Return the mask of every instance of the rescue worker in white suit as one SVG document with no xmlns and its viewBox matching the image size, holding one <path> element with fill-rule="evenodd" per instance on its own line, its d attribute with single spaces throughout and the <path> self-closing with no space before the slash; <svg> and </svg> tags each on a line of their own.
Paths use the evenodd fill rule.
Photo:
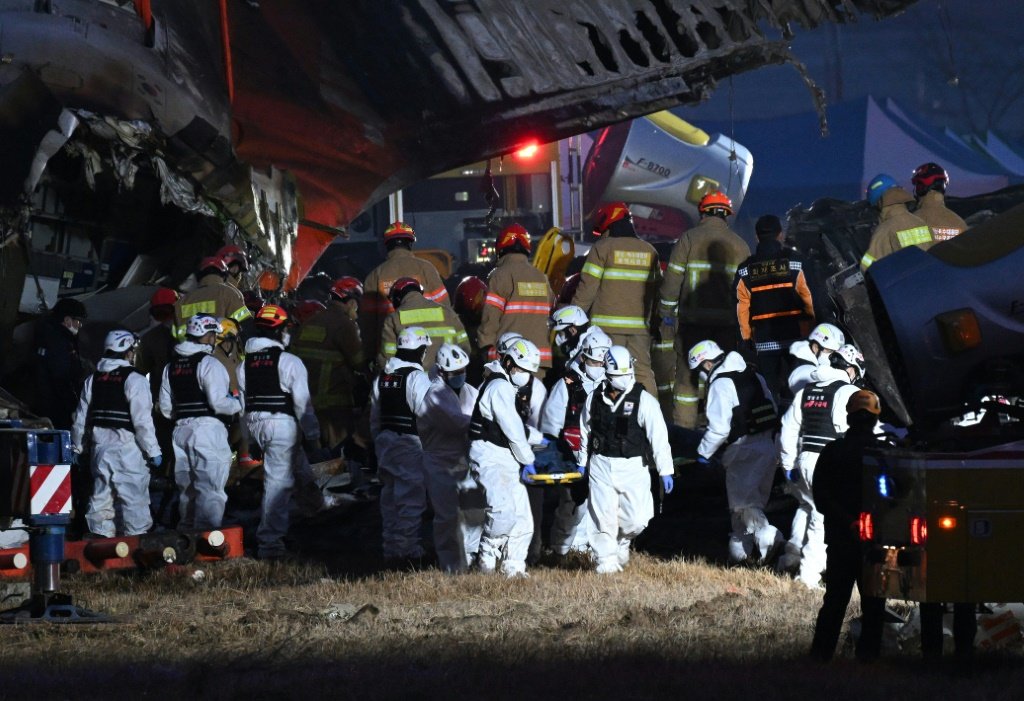
<svg viewBox="0 0 1024 701">
<path fill-rule="evenodd" d="M 844 334 L 839 328 L 829 323 L 821 323 L 814 328 L 806 340 L 794 342 L 790 347 L 790 355 L 794 357 L 792 361 L 793 367 L 788 378 L 788 384 L 791 394 L 795 396 L 801 389 L 812 382 L 812 375 L 820 367 L 828 367 L 830 355 L 846 343 Z"/>
<path fill-rule="evenodd" d="M 578 357 L 588 338 L 596 333 L 605 334 L 599 326 L 591 324 L 589 317 L 579 306 L 567 305 L 553 311 L 549 319 L 549 328 L 555 332 L 555 343 L 561 354 L 565 359 L 565 368 L 569 368 Z"/>
<path fill-rule="evenodd" d="M 568 472 L 576 469 L 575 453 L 581 448 L 580 420 L 583 408 L 590 395 L 605 378 L 604 358 L 613 344 L 611 338 L 598 328 L 595 333 L 588 331 L 581 343 L 583 347 L 566 369 L 564 374 L 552 388 L 544 405 L 541 417 L 541 430 L 550 445 L 535 454 L 538 468 L 546 467 L 548 472 Z M 589 544 L 592 521 L 589 517 L 586 482 L 558 488 L 558 500 L 550 535 L 550 546 L 555 553 L 564 556 L 571 550 L 585 551 Z"/>
<path fill-rule="evenodd" d="M 815 466 L 824 447 L 846 433 L 848 426 L 846 407 L 850 397 L 860 389 L 855 383 L 863 377 L 864 357 L 853 345 L 844 344 L 830 356 L 830 365 L 816 368 L 812 376 L 812 382 L 798 392 L 793 403 L 782 419 L 780 446 L 781 465 L 798 501 L 789 539 L 778 565 L 781 570 L 798 571 L 797 579 L 811 588 L 818 588 L 826 562 L 824 518 L 815 507 L 812 488 Z"/>
<path fill-rule="evenodd" d="M 494 572 L 499 568 L 508 577 L 525 576 L 526 561 L 533 532 L 533 522 L 527 490 L 521 480 L 536 472 L 533 453 L 523 415 L 517 411 L 517 389 L 530 385 L 540 365 L 540 350 L 530 341 L 521 338 L 514 341 L 500 359 L 486 364 L 490 372 L 481 387 L 470 425 L 469 464 L 475 478 L 483 487 L 487 505 L 485 523 L 480 541 L 479 566 L 482 572 Z"/>
<path fill-rule="evenodd" d="M 434 514 L 433 523 L 434 545 L 439 567 L 446 572 L 457 572 L 465 569 L 470 563 L 459 513 L 459 484 L 467 475 L 468 430 L 471 416 L 478 397 L 478 389 L 466 383 L 466 370 L 471 360 L 467 352 L 455 344 L 445 343 L 438 350 L 435 367 L 436 375 L 432 380 L 423 403 L 424 413 L 417 417 L 417 425 L 424 452 L 423 461 L 427 491 Z"/>
<path fill-rule="evenodd" d="M 382 549 L 385 562 L 392 567 L 420 566 L 424 554 L 419 533 L 427 498 L 424 468 L 424 454 L 417 421 L 425 414 L 427 396 L 432 382 L 422 367 L 423 357 L 431 343 L 431 338 L 423 327 L 412 326 L 402 330 L 397 338 L 395 355 L 387 360 L 385 367 L 375 380 L 372 389 L 370 423 L 375 445 L 382 488 L 380 499 L 382 519 Z"/>
<path fill-rule="evenodd" d="M 648 463 L 653 462 L 666 494 L 672 492 L 674 469 L 665 421 L 658 400 L 635 381 L 635 360 L 624 346 L 612 346 L 605 355 L 605 379 L 591 394 L 582 411 L 580 422 L 580 449 L 575 453 L 579 470 L 589 472 L 589 515 L 593 519 L 592 546 L 597 562 L 596 573 L 611 574 L 620 572 L 629 561 L 631 543 L 645 528 L 654 514 Z"/>
<path fill-rule="evenodd" d="M 753 560 L 756 547 L 760 564 L 769 561 L 785 541 L 777 528 L 769 524 L 764 512 L 770 493 L 777 462 L 774 434 L 780 425 L 776 406 L 765 380 L 736 352 L 725 353 L 713 340 L 705 340 L 693 345 L 688 354 L 689 369 L 698 371 L 706 384 L 706 413 L 708 425 L 699 445 L 697 462 L 706 465 L 722 449 L 721 461 L 726 473 L 726 486 L 732 529 L 729 541 L 729 559 L 736 564 Z"/>
<path fill-rule="evenodd" d="M 186 340 L 175 346 L 173 359 L 164 369 L 160 392 L 160 411 L 167 418 L 175 421 L 172 439 L 175 456 L 175 479 L 179 492 L 180 530 L 206 530 L 220 528 L 227 499 L 225 488 L 229 473 L 232 456 L 225 422 L 243 409 L 240 398 L 230 393 L 230 378 L 223 364 L 212 356 L 217 336 L 222 330 L 217 317 L 206 313 L 193 315 L 186 323 Z"/>
<path fill-rule="evenodd" d="M 76 456 L 82 454 L 87 440 L 92 444 L 93 492 L 85 519 L 91 533 L 105 537 L 137 535 L 148 532 L 152 525 L 149 490 L 150 474 L 147 465 L 157 469 L 163 461 L 152 418 L 152 397 L 147 378 L 133 368 L 139 340 L 131 331 L 119 329 L 108 332 L 104 345 L 104 357 L 99 361 L 96 372 L 85 380 L 71 432 L 73 450 Z"/>
<path fill-rule="evenodd" d="M 264 452 L 264 486 L 260 521 L 257 531 L 257 554 L 260 559 L 277 559 L 287 555 L 284 540 L 289 528 L 289 511 L 296 482 L 302 490 L 311 488 L 312 476 L 309 462 L 319 457 L 320 428 L 309 392 L 307 370 L 299 357 L 285 350 L 290 339 L 288 329 L 289 317 L 284 309 L 276 305 L 265 305 L 254 316 L 255 336 L 245 342 L 245 361 L 238 367 L 237 376 L 245 407 L 245 422 L 251 436 Z"/>
</svg>

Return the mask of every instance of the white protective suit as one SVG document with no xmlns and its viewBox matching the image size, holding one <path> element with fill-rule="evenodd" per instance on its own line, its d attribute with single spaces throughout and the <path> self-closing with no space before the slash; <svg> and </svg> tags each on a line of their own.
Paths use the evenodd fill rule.
<svg viewBox="0 0 1024 701">
<path fill-rule="evenodd" d="M 601 383 L 591 394 L 581 413 L 581 449 L 576 454 L 577 463 L 588 468 L 590 489 L 588 507 L 593 526 L 591 545 L 597 559 L 597 572 L 602 573 L 619 572 L 628 562 L 631 542 L 644 530 L 655 513 L 648 466 L 642 457 L 608 457 L 599 453 L 589 454 L 592 406 L 596 402 L 603 402 L 614 411 L 623 410 L 624 415 L 635 410 L 638 424 L 644 431 L 653 454 L 654 466 L 660 476 L 673 476 L 674 469 L 666 425 L 658 400 L 645 390 L 641 392 L 638 405 L 631 409 L 623 403 L 634 386 L 620 393 L 614 401 L 607 396 L 605 383 Z"/>
<path fill-rule="evenodd" d="M 175 479 L 179 492 L 180 528 L 186 530 L 206 530 L 220 528 L 227 499 L 225 488 L 232 459 L 232 454 L 226 426 L 218 417 L 205 416 L 185 418 L 176 421 L 172 436 L 175 458 Z M 199 363 L 197 370 L 198 381 L 209 407 L 220 416 L 230 417 L 240 413 L 242 408 L 240 398 L 230 395 L 230 380 L 226 368 L 211 355 L 212 346 L 185 341 L 176 345 L 174 351 L 177 356 L 190 356 L 200 352 L 207 355 Z M 160 392 L 160 411 L 168 419 L 173 418 L 173 403 L 168 364 L 164 369 Z"/>
<path fill-rule="evenodd" d="M 424 454 L 423 464 L 426 489 L 434 514 L 433 526 L 434 544 L 440 568 L 447 572 L 458 572 L 469 566 L 471 559 L 467 550 L 465 538 L 466 531 L 465 524 L 460 522 L 460 484 L 467 476 L 468 426 L 478 395 L 476 388 L 466 383 L 457 393 L 437 376 L 432 380 L 423 404 L 424 413 L 416 419 Z M 478 530 L 474 545 L 478 547 L 480 534 Z"/>
<path fill-rule="evenodd" d="M 753 555 L 755 544 L 762 559 L 766 558 L 775 547 L 782 542 L 782 534 L 769 523 L 763 511 L 770 494 L 777 462 L 777 452 L 771 430 L 746 435 L 726 445 L 732 426 L 733 409 L 740 405 L 735 383 L 728 377 L 717 379 L 721 373 L 744 371 L 747 363 L 739 353 L 729 352 L 722 363 L 713 370 L 708 380 L 708 392 L 706 404 L 707 429 L 698 448 L 699 455 L 709 460 L 725 445 L 721 460 L 726 473 L 726 487 L 732 527 L 729 544 L 729 558 L 736 562 L 745 561 Z M 765 396 L 775 403 L 763 378 L 757 375 Z"/>
<path fill-rule="evenodd" d="M 532 385 L 530 399 L 530 414 L 526 424 L 527 440 L 532 447 L 542 445 L 543 435 L 540 430 L 541 416 L 548 392 L 541 380 L 534 376 L 531 380 Z M 528 487 L 527 494 L 530 502 L 531 516 L 534 522 L 533 534 L 528 552 L 528 558 L 530 562 L 534 562 L 540 558 L 542 547 L 542 526 L 546 487 Z"/>
<path fill-rule="evenodd" d="M 801 340 L 793 343 L 790 347 L 790 353 L 799 364 L 791 371 L 788 380 L 789 391 L 794 395 L 801 389 L 812 382 L 813 373 L 820 367 L 830 367 L 828 356 L 824 355 L 820 358 L 814 355 L 807 340 Z"/>
<path fill-rule="evenodd" d="M 373 384 L 370 422 L 376 450 L 382 489 L 380 497 L 382 520 L 382 551 L 386 559 L 422 557 L 424 553 L 420 541 L 419 530 L 427 499 L 424 466 L 424 453 L 420 436 L 413 434 L 403 434 L 388 430 L 381 430 L 380 391 L 379 377 Z M 405 384 L 405 400 L 416 417 L 424 416 L 426 398 L 431 382 L 422 366 L 392 357 L 387 362 L 384 373 L 393 373 L 401 368 L 412 367 L 415 371 L 410 373 Z"/>
<path fill-rule="evenodd" d="M 91 439 L 92 455 L 93 492 L 85 518 L 90 532 L 106 537 L 118 535 L 138 535 L 148 532 L 152 525 L 149 490 L 150 472 L 145 460 L 161 454 L 152 419 L 152 397 L 148 381 L 145 376 L 135 372 L 126 377 L 124 388 L 135 433 L 125 429 L 94 426 L 88 436 L 86 422 L 92 397 L 93 375 L 85 380 L 71 432 L 74 453 L 82 454 L 87 439 Z M 130 367 L 130 363 L 122 359 L 102 358 L 97 365 L 97 372 L 109 372 L 121 367 Z M 116 513 L 120 513 L 119 523 L 115 524 Z"/>
<path fill-rule="evenodd" d="M 593 521 L 589 515 L 589 509 L 587 501 L 577 505 L 574 501 L 569 487 L 558 487 L 557 492 L 559 501 L 555 511 L 550 536 L 550 546 L 557 554 L 566 555 L 570 550 L 587 551 L 592 535 Z M 569 391 L 565 378 L 561 378 L 552 388 L 544 404 L 541 416 L 540 429 L 545 436 L 551 438 L 560 438 L 562 434 L 569 397 Z M 580 382 L 588 397 L 600 383 L 592 380 L 583 373 L 579 364 L 571 363 L 567 372 L 574 382 Z M 567 465 L 569 469 L 574 469 L 576 465 Z"/>
<path fill-rule="evenodd" d="M 520 472 L 523 465 L 532 464 L 535 458 L 527 438 L 526 427 L 516 411 L 516 389 L 497 360 L 485 366 L 491 373 L 498 374 L 503 378 L 491 382 L 481 391 L 477 405 L 484 420 L 495 422 L 510 444 L 508 448 L 480 439 L 471 441 L 469 453 L 470 468 L 476 479 L 483 488 L 487 504 L 485 521 L 480 543 L 479 561 L 480 569 L 485 572 L 495 572 L 500 564 L 502 572 L 510 577 L 525 574 L 527 557 L 533 533 L 533 522 L 527 490 L 520 480 Z"/>
<path fill-rule="evenodd" d="M 802 450 L 801 431 L 803 420 L 802 404 L 806 387 L 797 392 L 793 403 L 782 419 L 780 446 L 781 465 L 784 470 L 799 469 L 792 490 L 798 501 L 798 507 L 794 515 L 790 536 L 779 564 L 784 570 L 799 567 L 798 579 L 812 587 L 817 586 L 826 563 L 826 549 L 824 539 L 824 518 L 815 507 L 812 488 L 814 471 L 820 452 Z M 842 382 L 834 397 L 831 415 L 835 431 L 841 436 L 848 428 L 846 407 L 850 397 L 860 389 L 851 383 L 847 371 L 829 366 L 817 368 L 812 375 L 811 385 L 828 385 L 835 382 Z"/>
<path fill-rule="evenodd" d="M 304 441 L 318 443 L 320 436 L 320 429 L 310 396 L 307 371 L 301 360 L 294 354 L 281 352 L 277 366 L 280 388 L 292 397 L 292 413 L 258 411 L 245 413 L 245 422 L 251 436 L 264 452 L 264 489 L 261 507 L 261 516 L 257 534 L 258 556 L 262 558 L 278 557 L 285 554 L 284 538 L 289 529 L 289 511 L 293 489 L 297 480 L 304 491 L 319 493 L 313 482 L 313 475 L 303 445 Z M 269 338 L 258 337 L 247 340 L 245 347 L 246 355 L 272 348 L 284 348 L 282 342 Z M 246 371 L 244 362 L 237 367 L 238 384 L 244 400 L 246 391 Z"/>
</svg>

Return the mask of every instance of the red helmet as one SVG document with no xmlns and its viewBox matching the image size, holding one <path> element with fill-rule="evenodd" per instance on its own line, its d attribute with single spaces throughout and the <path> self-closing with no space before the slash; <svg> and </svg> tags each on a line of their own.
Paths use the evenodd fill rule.
<svg viewBox="0 0 1024 701">
<path fill-rule="evenodd" d="M 417 279 L 410 277 L 402 277 L 395 281 L 390 288 L 388 295 L 390 301 L 393 307 L 397 309 L 399 307 L 402 300 L 407 294 L 414 291 L 422 293 L 423 289 L 422 285 Z"/>
<path fill-rule="evenodd" d="M 249 271 L 249 263 L 248 258 L 244 251 L 239 247 L 235 245 L 228 245 L 221 248 L 216 255 L 224 261 L 225 265 L 229 267 L 233 264 L 237 264 L 243 271 Z"/>
<path fill-rule="evenodd" d="M 593 233 L 598 236 L 602 235 L 614 223 L 632 216 L 625 202 L 619 201 L 606 204 L 599 208 L 594 219 Z"/>
<path fill-rule="evenodd" d="M 481 278 L 474 276 L 466 276 L 459 284 L 456 289 L 454 299 L 454 310 L 458 313 L 469 313 L 477 315 L 482 314 L 488 289 L 487 285 Z"/>
<path fill-rule="evenodd" d="M 396 221 L 387 227 L 384 232 L 383 236 L 385 243 L 402 240 L 407 240 L 413 243 L 416 239 L 416 235 L 412 227 L 405 223 L 400 221 Z"/>
<path fill-rule="evenodd" d="M 289 316 L 285 309 L 277 305 L 265 305 L 256 313 L 254 323 L 258 326 L 269 328 L 278 328 L 288 323 Z"/>
<path fill-rule="evenodd" d="M 244 304 L 254 315 L 264 306 L 264 300 L 257 290 L 247 290 L 243 292 Z"/>
<path fill-rule="evenodd" d="M 937 190 L 941 192 L 945 192 L 949 179 L 947 171 L 941 166 L 933 162 L 929 162 L 919 166 L 913 173 L 911 181 L 915 189 L 915 195 L 920 197 L 930 190 Z"/>
<path fill-rule="evenodd" d="M 212 256 L 201 259 L 198 268 L 199 273 L 215 272 L 223 275 L 228 273 L 228 268 L 223 259 L 218 256 Z"/>
<path fill-rule="evenodd" d="M 295 321 L 300 324 L 304 323 L 313 316 L 319 312 L 325 310 L 326 306 L 321 302 L 314 300 L 304 300 L 295 305 L 292 311 L 292 316 Z"/>
<path fill-rule="evenodd" d="M 515 252 L 528 253 L 532 250 L 530 234 L 522 225 L 515 223 L 505 228 L 498 237 L 496 247 L 499 255 L 509 252 Z"/>
<path fill-rule="evenodd" d="M 362 284 L 357 278 L 350 276 L 344 276 L 334 281 L 330 289 L 330 294 L 334 297 L 343 302 L 353 299 L 360 300 L 365 292 Z"/>
<path fill-rule="evenodd" d="M 172 289 L 164 287 L 160 287 L 155 291 L 150 300 L 150 307 L 175 305 L 179 297 L 178 293 Z"/>
<path fill-rule="evenodd" d="M 702 214 L 713 213 L 717 210 L 723 211 L 727 215 L 733 215 L 733 205 L 732 200 L 724 193 L 718 190 L 706 193 L 701 199 L 698 206 L 698 211 Z"/>
<path fill-rule="evenodd" d="M 581 280 L 581 273 L 575 273 L 567 278 L 559 292 L 556 301 L 556 306 L 570 305 Z"/>
</svg>

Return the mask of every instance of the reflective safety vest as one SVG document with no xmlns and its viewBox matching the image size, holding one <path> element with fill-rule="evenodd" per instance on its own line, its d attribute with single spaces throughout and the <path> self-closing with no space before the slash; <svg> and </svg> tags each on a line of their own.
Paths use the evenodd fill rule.
<svg viewBox="0 0 1024 701">
<path fill-rule="evenodd" d="M 177 356 L 170 364 L 168 372 L 172 398 L 173 416 L 175 421 L 187 418 L 206 417 L 213 417 L 217 415 L 208 403 L 205 393 L 200 385 L 198 378 L 198 366 L 208 354 L 202 352 L 198 352 L 188 356 Z"/>
<path fill-rule="evenodd" d="M 278 365 L 283 349 L 275 347 L 270 347 L 260 351 L 248 353 L 245 359 L 246 394 L 245 403 L 246 412 L 263 412 L 293 415 L 294 409 L 292 394 L 281 389 Z"/>
<path fill-rule="evenodd" d="M 804 388 L 801 406 L 802 421 L 799 434 L 801 451 L 819 453 L 827 445 L 841 436 L 835 428 L 832 416 L 835 396 L 838 390 L 846 384 L 841 380 L 837 380 L 827 385 L 812 385 Z"/>
<path fill-rule="evenodd" d="M 411 367 L 403 367 L 398 369 L 393 373 L 382 373 L 378 379 L 378 387 L 380 407 L 380 424 L 381 430 L 387 430 L 399 434 L 418 435 L 417 421 L 416 417 L 408 403 L 406 395 L 406 388 L 409 375 L 418 369 Z"/>
<path fill-rule="evenodd" d="M 562 447 L 574 453 L 579 451 L 582 446 L 581 440 L 580 423 L 581 413 L 588 394 L 584 386 L 582 378 L 573 370 L 569 370 L 562 380 L 566 384 L 568 392 L 566 407 L 561 437 Z"/>
<path fill-rule="evenodd" d="M 126 383 L 129 376 L 137 370 L 131 367 L 122 366 L 108 372 L 95 372 L 92 377 L 91 400 L 87 412 L 86 425 L 91 426 L 126 430 L 134 433 L 135 429 L 130 412 L 130 407 L 126 392 Z"/>
<path fill-rule="evenodd" d="M 776 410 L 771 400 L 765 393 L 755 369 L 749 364 L 746 369 L 739 371 L 718 373 L 707 386 L 727 377 L 733 381 L 739 402 L 733 410 L 730 433 L 726 442 L 730 444 L 744 436 L 776 430 L 780 427 L 780 421 Z"/>
<path fill-rule="evenodd" d="M 638 413 L 643 386 L 637 382 L 615 409 L 606 403 L 601 395 L 605 390 L 603 385 L 591 394 L 590 417 L 591 454 L 599 455 L 611 458 L 627 458 L 644 457 L 648 451 L 648 440 L 645 430 L 639 424 Z"/>
<path fill-rule="evenodd" d="M 495 420 L 483 417 L 480 407 L 480 402 L 488 385 L 497 381 L 509 381 L 503 374 L 496 372 L 488 376 L 480 388 L 476 404 L 470 421 L 469 436 L 471 441 L 482 440 L 507 449 L 511 447 L 507 437 Z M 520 402 L 517 391 L 516 405 L 518 414 Z M 524 429 L 527 424 L 524 418 Z"/>
<path fill-rule="evenodd" d="M 761 250 L 742 264 L 737 272 L 739 304 L 738 312 L 745 317 L 740 319 L 741 330 L 748 324 L 758 352 L 783 350 L 781 343 L 798 339 L 802 334 L 799 319 L 805 312 L 805 303 L 796 290 L 802 274 L 802 262 L 791 258 L 777 243 L 770 252 Z"/>
</svg>

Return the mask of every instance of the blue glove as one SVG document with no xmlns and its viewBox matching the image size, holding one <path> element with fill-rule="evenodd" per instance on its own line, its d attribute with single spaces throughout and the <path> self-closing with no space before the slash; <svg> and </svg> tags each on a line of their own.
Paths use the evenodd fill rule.
<svg viewBox="0 0 1024 701">
<path fill-rule="evenodd" d="M 531 481 L 527 477 L 537 475 L 537 470 L 535 464 L 531 463 L 522 467 L 521 474 L 521 481 L 528 483 Z"/>
<path fill-rule="evenodd" d="M 158 469 L 162 466 L 163 460 L 162 455 L 158 454 L 157 455 L 150 457 L 147 461 L 148 466 L 153 469 Z"/>
<path fill-rule="evenodd" d="M 541 449 L 547 448 L 550 444 L 550 440 L 545 437 L 542 437 L 539 444 L 538 444 Z"/>
<path fill-rule="evenodd" d="M 697 464 L 702 466 L 706 466 L 710 465 L 710 460 L 704 456 L 698 455 L 696 459 Z"/>
<path fill-rule="evenodd" d="M 585 476 L 586 474 L 586 466 L 582 465 L 577 465 L 577 470 L 580 474 Z"/>
<path fill-rule="evenodd" d="M 665 494 L 671 493 L 674 487 L 674 481 L 672 476 L 662 476 L 661 480 L 663 488 Z"/>
<path fill-rule="evenodd" d="M 663 316 L 661 320 L 663 325 L 668 327 L 675 328 L 676 324 L 676 316 Z"/>
</svg>

